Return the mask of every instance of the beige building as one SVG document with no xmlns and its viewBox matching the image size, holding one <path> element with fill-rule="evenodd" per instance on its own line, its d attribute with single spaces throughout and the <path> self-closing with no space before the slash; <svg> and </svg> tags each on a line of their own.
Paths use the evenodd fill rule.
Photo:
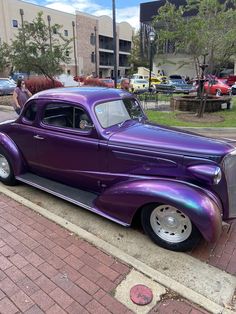
<svg viewBox="0 0 236 314">
<path fill-rule="evenodd" d="M 108 77 L 113 76 L 114 62 L 113 39 L 113 34 L 112 19 L 107 16 L 97 17 L 76 11 L 76 14 L 71 14 L 41 6 L 19 0 L 0 0 L 0 42 L 5 42 L 9 44 L 21 26 L 23 21 L 31 21 L 36 17 L 37 13 L 41 11 L 45 20 L 48 25 L 58 24 L 62 26 L 61 32 L 68 39 L 74 38 L 70 55 L 71 60 L 69 65 L 63 65 L 65 73 L 70 73 L 73 75 L 96 75 L 102 77 Z M 127 22 L 117 23 L 117 59 L 118 75 L 125 75 L 129 69 L 128 56 L 130 55 L 133 30 L 131 26 Z M 72 36 L 74 32 L 75 37 Z"/>
<path fill-rule="evenodd" d="M 78 53 L 79 73 L 82 75 L 86 75 L 93 74 L 100 77 L 113 77 L 114 65 L 113 33 L 113 22 L 110 17 L 106 16 L 97 17 L 77 11 L 76 14 L 76 20 L 78 39 Z M 118 76 L 124 76 L 130 68 L 128 58 L 130 54 L 132 41 L 133 29 L 127 22 L 116 23 L 117 43 L 116 42 L 117 50 L 117 58 Z"/>
<path fill-rule="evenodd" d="M 56 24 L 62 25 L 61 33 L 68 39 L 73 38 L 73 27 L 72 22 L 75 26 L 75 15 L 66 13 L 41 6 L 18 0 L 0 0 L 0 41 L 5 42 L 9 44 L 14 37 L 18 30 L 22 25 L 22 21 L 26 21 L 30 22 L 36 17 L 38 12 L 43 12 L 43 16 L 46 23 L 51 25 Z M 75 68 L 74 52 L 72 48 L 70 55 L 71 59 L 70 64 L 64 65 L 65 72 L 69 71 L 74 72 Z"/>
</svg>

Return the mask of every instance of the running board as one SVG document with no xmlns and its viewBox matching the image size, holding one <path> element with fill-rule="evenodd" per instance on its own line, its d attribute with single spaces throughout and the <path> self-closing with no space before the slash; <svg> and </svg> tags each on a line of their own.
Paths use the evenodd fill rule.
<svg viewBox="0 0 236 314">
<path fill-rule="evenodd" d="M 100 215 L 108 219 L 120 224 L 124 226 L 130 226 L 130 225 L 108 215 L 104 213 L 97 208 L 96 208 L 94 204 L 95 200 L 98 196 L 97 194 L 68 186 L 63 184 L 28 172 L 15 177 L 17 180 L 32 186 L 49 193 L 63 199 L 83 208 Z"/>
</svg>

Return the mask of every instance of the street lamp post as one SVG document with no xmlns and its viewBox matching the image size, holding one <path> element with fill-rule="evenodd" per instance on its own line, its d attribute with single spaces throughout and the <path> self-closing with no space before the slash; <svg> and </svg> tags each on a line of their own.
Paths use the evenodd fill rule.
<svg viewBox="0 0 236 314">
<path fill-rule="evenodd" d="M 75 68 L 75 75 L 77 78 L 78 74 L 78 70 L 77 61 L 76 46 L 75 30 L 75 23 L 73 20 L 72 22 L 73 38 L 73 44 L 74 52 Z"/>
<path fill-rule="evenodd" d="M 52 53 L 52 41 L 51 26 L 51 16 L 49 15 L 47 15 L 48 24 L 49 36 L 50 50 Z"/>
<path fill-rule="evenodd" d="M 149 67 L 149 92 L 151 92 L 151 80 L 152 64 L 152 45 L 154 41 L 155 37 L 155 35 L 154 31 L 150 31 L 149 34 L 149 41 L 150 45 L 149 49 L 150 47 L 149 51 L 150 49 L 149 56 L 150 54 L 149 62 L 150 60 Z"/>
<path fill-rule="evenodd" d="M 19 12 L 20 12 L 21 20 L 21 26 L 23 34 L 23 43 L 25 49 L 25 37 L 24 22 L 24 13 L 23 9 L 20 9 Z"/>
<path fill-rule="evenodd" d="M 23 9 L 20 9 L 21 21 L 21 25 L 22 29 L 24 27 L 23 23 L 24 25 L 24 13 Z"/>
<path fill-rule="evenodd" d="M 117 42 L 116 25 L 116 17 L 115 4 L 115 0 L 112 0 L 112 4 L 113 20 L 113 41 L 114 57 L 114 87 L 117 88 Z"/>
</svg>

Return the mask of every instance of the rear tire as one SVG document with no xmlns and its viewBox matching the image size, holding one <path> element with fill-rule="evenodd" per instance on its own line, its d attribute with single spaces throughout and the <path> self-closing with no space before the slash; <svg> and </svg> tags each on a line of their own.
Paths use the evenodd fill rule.
<svg viewBox="0 0 236 314">
<path fill-rule="evenodd" d="M 5 185 L 9 185 L 11 186 L 16 184 L 16 180 L 14 174 L 12 166 L 8 157 L 6 153 L 0 148 L 0 181 L 4 183 Z"/>
<path fill-rule="evenodd" d="M 164 248 L 174 251 L 187 251 L 192 249 L 196 246 L 199 241 L 201 237 L 200 233 L 193 223 L 191 221 L 188 216 L 178 209 L 170 205 L 166 204 L 150 204 L 143 207 L 141 214 L 141 222 L 144 230 L 155 243 Z"/>
</svg>

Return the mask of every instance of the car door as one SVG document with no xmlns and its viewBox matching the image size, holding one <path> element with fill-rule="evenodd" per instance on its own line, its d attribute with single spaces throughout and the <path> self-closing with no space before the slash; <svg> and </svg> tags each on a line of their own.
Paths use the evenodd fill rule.
<svg viewBox="0 0 236 314">
<path fill-rule="evenodd" d="M 12 123 L 12 125 L 9 130 L 8 134 L 16 144 L 20 151 L 29 171 L 34 171 L 34 166 L 37 162 L 36 145 L 34 137 L 38 129 L 37 124 L 37 117 L 39 109 L 38 105 L 36 100 L 31 100 L 26 104 L 22 113 L 18 119 Z"/>
<path fill-rule="evenodd" d="M 85 188 L 96 191 L 99 190 L 99 173 L 105 169 L 101 169 L 102 162 L 99 162 L 105 157 L 100 153 L 98 136 L 91 119 L 88 113 L 83 108 L 68 103 L 56 102 L 52 102 L 46 104 L 41 120 L 39 129 L 35 138 L 37 141 L 37 159 L 39 162 L 37 166 L 37 172 L 41 175 L 64 183 L 73 186 Z"/>
</svg>

